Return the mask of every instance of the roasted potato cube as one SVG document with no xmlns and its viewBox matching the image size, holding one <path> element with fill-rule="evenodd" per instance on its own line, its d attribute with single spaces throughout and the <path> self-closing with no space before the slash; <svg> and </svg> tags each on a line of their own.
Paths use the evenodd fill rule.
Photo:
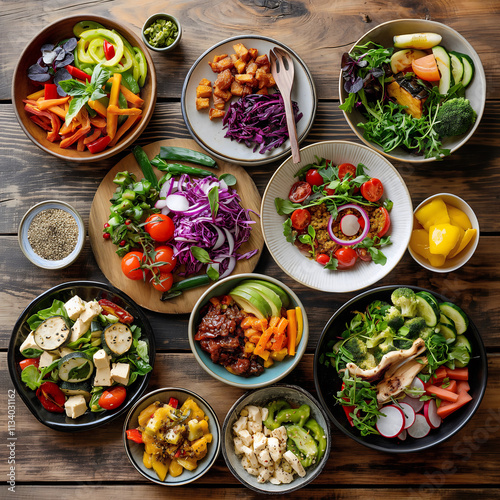
<svg viewBox="0 0 500 500">
<path fill-rule="evenodd" d="M 211 81 L 205 78 L 202 78 L 202 80 L 200 80 L 199 85 L 202 86 L 211 86 Z"/>
<path fill-rule="evenodd" d="M 260 89 L 255 93 L 263 95 L 268 95 L 268 88 L 266 87 L 264 87 Z"/>
<path fill-rule="evenodd" d="M 211 67 L 214 72 L 219 73 L 227 69 L 231 69 L 234 65 L 234 64 L 232 60 L 229 56 L 217 62 L 210 62 L 208 63 Z"/>
<path fill-rule="evenodd" d="M 259 66 L 263 66 L 265 65 L 269 66 L 270 64 L 267 54 L 263 54 L 259 56 L 258 55 L 255 59 L 255 63 Z"/>
<path fill-rule="evenodd" d="M 234 67 L 239 74 L 241 74 L 245 72 L 246 64 L 243 60 L 239 59 L 235 62 L 234 63 Z"/>
<path fill-rule="evenodd" d="M 239 59 L 237 55 L 237 54 L 234 53 L 230 55 L 231 58 L 234 64 L 238 59 Z"/>
<path fill-rule="evenodd" d="M 210 106 L 210 102 L 209 98 L 197 98 L 196 101 L 196 108 L 197 110 L 208 109 Z"/>
<path fill-rule="evenodd" d="M 229 88 L 234 79 L 234 77 L 229 69 L 227 69 L 220 73 L 219 74 L 214 84 L 214 88 L 218 88 L 221 90 L 225 90 Z"/>
<path fill-rule="evenodd" d="M 214 62 L 216 63 L 229 56 L 227 55 L 229 54 L 222 54 L 214 56 L 213 61 Z"/>
<path fill-rule="evenodd" d="M 221 118 L 225 115 L 225 112 L 226 111 L 213 108 L 211 108 L 209 112 L 209 116 L 210 120 Z"/>
<path fill-rule="evenodd" d="M 244 85 L 243 87 L 243 91 L 242 96 L 243 97 L 250 94 L 254 93 L 254 90 L 252 86 L 248 85 Z"/>
<path fill-rule="evenodd" d="M 214 108 L 221 110 L 224 110 L 226 101 L 222 98 L 216 95 L 214 95 L 213 98 L 214 104 Z"/>
<path fill-rule="evenodd" d="M 255 75 L 256 72 L 258 68 L 257 64 L 252 60 L 247 64 L 246 69 L 246 73 L 248 74 Z"/>
<path fill-rule="evenodd" d="M 258 56 L 258 49 L 252 48 L 250 48 L 249 50 L 248 48 L 251 58 L 254 59 Z"/>
<path fill-rule="evenodd" d="M 235 95 L 236 96 L 240 96 L 240 98 L 243 94 L 243 85 L 236 80 L 232 82 L 230 90 L 231 94 Z"/>
<path fill-rule="evenodd" d="M 196 89 L 196 97 L 199 98 L 206 98 L 211 96 L 212 94 L 212 88 L 211 86 L 203 85 L 198 85 Z"/>
<path fill-rule="evenodd" d="M 251 56 L 248 50 L 243 44 L 239 43 L 234 45 L 233 46 L 233 50 L 234 49 L 239 58 L 246 62 L 251 58 Z"/>
<path fill-rule="evenodd" d="M 244 74 L 240 75 L 236 75 L 235 77 L 235 80 L 242 84 L 245 84 L 254 86 L 255 82 L 256 83 L 254 78 L 252 75 L 248 74 Z"/>
<path fill-rule="evenodd" d="M 232 95 L 230 91 L 228 90 L 223 90 L 218 87 L 214 87 L 214 95 L 223 99 L 227 102 L 227 101 L 231 99 Z"/>
</svg>

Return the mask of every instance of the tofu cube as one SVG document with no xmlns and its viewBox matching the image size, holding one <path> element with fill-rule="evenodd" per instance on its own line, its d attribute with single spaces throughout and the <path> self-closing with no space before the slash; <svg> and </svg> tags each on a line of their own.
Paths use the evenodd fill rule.
<svg viewBox="0 0 500 500">
<path fill-rule="evenodd" d="M 61 358 L 69 354 L 75 352 L 71 349 L 66 347 L 62 347 L 57 350 Z"/>
<path fill-rule="evenodd" d="M 29 349 L 41 350 L 39 346 L 36 343 L 34 339 L 34 333 L 33 331 L 29 333 L 29 334 L 25 340 L 21 345 L 19 349 L 21 353 L 26 350 Z"/>
<path fill-rule="evenodd" d="M 128 384 L 130 373 L 130 365 L 127 363 L 112 363 L 111 375 L 112 379 L 117 383 L 121 384 L 125 386 Z"/>
<path fill-rule="evenodd" d="M 39 364 L 39 368 L 40 370 L 48 366 L 54 362 L 55 360 L 60 358 L 59 352 L 55 351 L 44 351 L 40 357 Z"/>
<path fill-rule="evenodd" d="M 225 111 L 216 109 L 215 108 L 211 108 L 209 111 L 209 119 L 212 120 L 221 118 L 225 115 Z"/>
<path fill-rule="evenodd" d="M 96 372 L 93 385 L 96 386 L 111 386 L 112 384 L 111 371 L 109 366 L 105 368 L 103 368 L 97 369 Z"/>
<path fill-rule="evenodd" d="M 75 419 L 84 414 L 87 409 L 87 405 L 85 399 L 82 395 L 76 395 L 69 397 L 66 401 L 64 405 L 67 416 L 71 418 Z"/>
<path fill-rule="evenodd" d="M 210 107 L 210 103 L 209 98 L 196 98 L 196 109 L 198 110 L 207 109 Z"/>
<path fill-rule="evenodd" d="M 196 89 L 196 97 L 199 98 L 209 98 L 212 94 L 212 88 L 211 86 L 207 86 L 199 85 Z"/>
<path fill-rule="evenodd" d="M 71 329 L 71 333 L 70 342 L 74 342 L 80 338 L 82 336 L 89 330 L 91 321 L 86 322 L 82 321 L 81 317 L 79 317 Z"/>
<path fill-rule="evenodd" d="M 76 320 L 85 309 L 85 303 L 80 297 L 75 295 L 75 296 L 65 303 L 64 306 L 69 317 L 72 321 L 76 321 Z"/>
<path fill-rule="evenodd" d="M 110 358 L 110 356 L 103 350 L 105 349 L 101 349 L 95 353 L 93 357 L 93 363 L 97 370 L 102 369 L 109 368 Z"/>
<path fill-rule="evenodd" d="M 84 323 L 89 323 L 99 315 L 102 311 L 101 307 L 97 301 L 90 301 L 85 304 L 85 310 L 81 313 L 80 318 Z"/>
</svg>

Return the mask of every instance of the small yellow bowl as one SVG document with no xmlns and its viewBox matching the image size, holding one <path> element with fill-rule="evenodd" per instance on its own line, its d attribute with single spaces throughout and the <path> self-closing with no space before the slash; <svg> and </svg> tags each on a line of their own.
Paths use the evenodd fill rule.
<svg viewBox="0 0 500 500">
<path fill-rule="evenodd" d="M 442 273 L 452 272 L 460 268 L 466 264 L 475 252 L 479 241 L 480 231 L 478 220 L 472 208 L 462 199 L 454 194 L 446 193 L 438 193 L 426 199 L 416 207 L 414 214 L 423 206 L 437 198 L 442 198 L 445 203 L 461 210 L 468 216 L 473 228 L 477 232 L 475 236 L 460 253 L 450 259 L 447 258 L 444 266 L 440 267 L 432 266 L 429 261 L 422 256 L 413 251 L 409 245 L 407 249 L 414 260 L 423 267 L 431 271 Z M 414 219 L 414 226 L 417 220 Z"/>
</svg>

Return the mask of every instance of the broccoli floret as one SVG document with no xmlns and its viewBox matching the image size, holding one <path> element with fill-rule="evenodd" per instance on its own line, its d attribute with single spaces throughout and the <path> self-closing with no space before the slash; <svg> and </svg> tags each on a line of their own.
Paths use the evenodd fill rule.
<svg viewBox="0 0 500 500">
<path fill-rule="evenodd" d="M 390 328 L 386 328 L 386 329 L 382 331 L 373 337 L 369 338 L 366 342 L 366 347 L 370 349 L 375 347 L 379 344 L 385 341 L 388 341 L 392 343 L 393 336 L 393 332 Z"/>
<path fill-rule="evenodd" d="M 373 355 L 368 352 L 366 344 L 358 337 L 354 337 L 345 342 L 344 347 L 352 356 L 354 361 L 360 368 L 365 369 L 369 369 L 374 368 L 377 364 Z"/>
<path fill-rule="evenodd" d="M 391 338 L 387 338 L 384 342 L 378 345 L 374 350 L 374 354 L 377 364 L 379 363 L 384 355 L 390 352 L 397 350 L 397 349 L 394 345 L 393 341 L 393 337 L 391 335 Z"/>
<path fill-rule="evenodd" d="M 363 369 L 365 370 L 369 370 L 375 368 L 378 364 L 373 354 L 369 353 L 367 353 L 364 359 L 360 362 L 358 366 Z"/>
<path fill-rule="evenodd" d="M 420 334 L 426 327 L 425 319 L 421 317 L 415 317 L 405 321 L 404 326 L 408 328 L 408 333 L 406 336 L 412 339 L 416 339 Z"/>
<path fill-rule="evenodd" d="M 430 327 L 426 326 L 419 334 L 419 337 L 423 339 L 423 340 L 427 340 L 429 337 L 433 335 L 434 331 L 434 329 Z"/>
<path fill-rule="evenodd" d="M 475 122 L 477 114 L 471 106 L 469 100 L 462 97 L 451 99 L 443 103 L 437 113 L 434 129 L 441 137 L 454 136 L 465 134 Z"/>
<path fill-rule="evenodd" d="M 412 317 L 416 316 L 417 308 L 417 304 L 418 304 L 416 295 L 414 291 L 408 288 L 398 288 L 392 292 L 391 296 L 391 300 L 394 306 L 398 307 L 401 311 L 402 316 L 407 317 Z"/>
<path fill-rule="evenodd" d="M 411 348 L 413 344 L 413 340 L 404 338 L 398 338 L 394 340 L 394 346 L 398 349 L 406 350 Z"/>
<path fill-rule="evenodd" d="M 396 331 L 404 325 L 404 319 L 399 309 L 395 306 L 391 306 L 387 311 L 384 319 L 387 323 L 389 327 Z"/>
</svg>

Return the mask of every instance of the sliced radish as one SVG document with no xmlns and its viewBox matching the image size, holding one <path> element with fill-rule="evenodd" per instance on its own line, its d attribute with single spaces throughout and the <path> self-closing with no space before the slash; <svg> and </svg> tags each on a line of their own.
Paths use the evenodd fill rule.
<svg viewBox="0 0 500 500">
<path fill-rule="evenodd" d="M 403 412 L 403 414 L 405 418 L 404 429 L 406 429 L 410 427 L 414 423 L 416 415 L 414 408 L 407 403 L 402 402 L 398 402 L 398 405 Z"/>
<path fill-rule="evenodd" d="M 424 415 L 420 414 L 417 414 L 413 425 L 407 429 L 409 435 L 414 438 L 422 438 L 428 435 L 431 429 L 431 428 L 426 419 Z"/>
<path fill-rule="evenodd" d="M 437 406 L 435 401 L 436 400 L 432 399 L 424 403 L 424 415 L 428 423 L 433 429 L 437 429 L 441 425 L 442 419 L 437 413 Z"/>
<path fill-rule="evenodd" d="M 404 429 L 397 437 L 399 440 L 404 441 L 406 440 L 407 436 L 407 430 Z"/>
<path fill-rule="evenodd" d="M 420 378 L 416 377 L 415 377 L 412 382 L 408 388 L 411 391 L 420 391 L 422 395 L 425 393 L 425 387 L 423 382 Z M 421 396 L 413 396 L 409 393 L 408 396 L 417 399 Z"/>
<path fill-rule="evenodd" d="M 383 406 L 381 410 L 382 415 L 378 416 L 376 426 L 381 435 L 388 438 L 394 438 L 400 434 L 404 427 L 405 418 L 401 409 L 394 405 Z"/>
<path fill-rule="evenodd" d="M 360 230 L 360 225 L 358 221 L 358 217 L 353 214 L 348 214 L 341 218 L 340 227 L 343 234 L 349 237 L 354 235 Z"/>
<path fill-rule="evenodd" d="M 167 207 L 173 212 L 183 212 L 187 211 L 190 207 L 189 202 L 186 197 L 178 194 L 172 194 L 166 197 L 166 201 Z"/>
<path fill-rule="evenodd" d="M 424 402 L 406 395 L 403 399 L 399 400 L 398 403 L 406 403 L 412 407 L 414 409 L 415 413 L 417 413 L 422 410 L 424 406 Z"/>
</svg>

